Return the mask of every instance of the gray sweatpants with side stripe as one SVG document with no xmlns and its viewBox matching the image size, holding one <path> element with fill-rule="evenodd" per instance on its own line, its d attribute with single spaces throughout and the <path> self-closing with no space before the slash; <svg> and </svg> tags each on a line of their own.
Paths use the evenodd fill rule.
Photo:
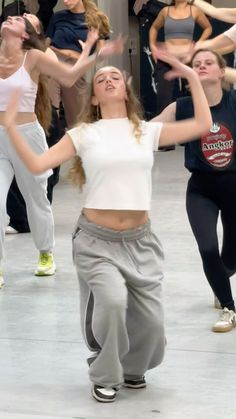
<svg viewBox="0 0 236 419">
<path fill-rule="evenodd" d="M 3 250 L 5 233 L 5 229 L 7 221 L 6 205 L 7 195 L 14 175 L 15 175 L 18 186 L 24 198 L 26 205 L 29 223 L 35 245 L 39 251 L 49 251 L 53 249 L 54 245 L 54 223 L 52 211 L 50 204 L 47 198 L 47 179 L 53 171 L 49 170 L 41 175 L 33 175 L 26 167 L 17 154 L 3 126 L 0 126 L 0 262 L 3 257 Z M 48 147 L 43 129 L 37 121 L 17 126 L 27 142 L 37 154 L 42 154 Z"/>
<path fill-rule="evenodd" d="M 164 356 L 165 340 L 162 295 L 162 270 L 163 252 L 159 241 L 150 229 L 150 222 L 138 228 L 121 232 L 95 225 L 81 215 L 73 236 L 73 253 L 80 286 L 81 314 L 82 331 L 87 345 L 94 353 L 90 360 L 89 373 L 91 381 L 98 385 L 110 387 L 121 384 L 125 379 L 136 379 L 145 374 L 146 371 L 160 364 Z"/>
</svg>

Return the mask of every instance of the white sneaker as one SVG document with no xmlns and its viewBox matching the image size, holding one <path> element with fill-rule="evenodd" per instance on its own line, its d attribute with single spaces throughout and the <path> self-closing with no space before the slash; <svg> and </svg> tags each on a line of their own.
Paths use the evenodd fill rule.
<svg viewBox="0 0 236 419">
<path fill-rule="evenodd" d="M 115 388 L 108 388 L 100 386 L 96 384 L 93 384 L 92 389 L 92 395 L 97 401 L 107 403 L 116 401 L 115 400 L 117 392 Z"/>
<path fill-rule="evenodd" d="M 231 331 L 235 326 L 236 328 L 236 315 L 235 311 L 227 309 L 226 307 L 221 311 L 219 320 L 216 322 L 212 329 L 213 332 L 226 332 Z"/>
<path fill-rule="evenodd" d="M 5 282 L 4 281 L 2 270 L 0 268 L 0 289 L 4 286 Z"/>
<path fill-rule="evenodd" d="M 5 233 L 8 234 L 18 234 L 19 232 L 15 229 L 9 225 L 8 225 L 5 230 Z"/>
</svg>

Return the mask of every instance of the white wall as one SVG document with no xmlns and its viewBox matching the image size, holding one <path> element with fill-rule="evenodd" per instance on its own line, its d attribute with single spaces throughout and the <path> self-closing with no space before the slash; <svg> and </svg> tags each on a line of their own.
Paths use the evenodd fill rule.
<svg viewBox="0 0 236 419">
<path fill-rule="evenodd" d="M 123 35 L 128 35 L 129 30 L 128 13 L 128 0 L 97 0 L 97 4 L 99 8 L 106 13 L 110 20 L 113 33 L 111 37 L 112 39 L 120 33 L 125 34 Z M 122 69 L 129 70 L 128 55 L 128 47 L 127 44 L 123 55 L 117 56 L 112 57 L 109 61 L 114 65 Z"/>
<path fill-rule="evenodd" d="M 236 0 L 213 0 L 212 4 L 217 7 L 236 7 Z"/>
</svg>

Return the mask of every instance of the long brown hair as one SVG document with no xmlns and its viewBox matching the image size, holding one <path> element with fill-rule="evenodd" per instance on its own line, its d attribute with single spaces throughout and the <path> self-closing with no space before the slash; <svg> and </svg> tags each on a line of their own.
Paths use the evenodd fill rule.
<svg viewBox="0 0 236 419">
<path fill-rule="evenodd" d="M 43 128 L 47 134 L 51 124 L 52 114 L 51 102 L 48 91 L 48 77 L 44 75 L 40 74 L 39 76 L 38 87 L 35 105 L 35 112 L 39 121 Z M 47 47 L 42 25 L 40 24 L 40 33 L 37 33 L 32 24 L 24 17 L 26 31 L 30 38 L 24 40 L 22 47 L 27 50 L 34 48 L 45 52 Z"/>
<path fill-rule="evenodd" d="M 140 103 L 134 91 L 130 82 L 131 81 L 127 74 L 128 73 L 122 73 L 126 85 L 127 101 L 126 100 L 127 115 L 128 119 L 132 122 L 133 126 L 133 131 L 137 141 L 139 141 L 141 134 L 141 121 L 143 118 L 143 111 Z M 80 116 L 78 123 L 78 131 L 82 127 L 83 123 L 89 124 L 102 119 L 99 106 L 94 106 L 91 102 L 94 94 L 93 89 L 93 84 L 91 84 L 89 97 L 90 99 L 89 106 L 85 108 L 83 112 Z M 69 179 L 75 184 L 79 186 L 81 190 L 86 181 L 85 173 L 83 167 L 81 158 L 77 155 L 74 159 L 74 163 L 69 173 Z"/>
<path fill-rule="evenodd" d="M 87 24 L 89 28 L 94 28 L 99 30 L 99 33 L 100 37 L 105 39 L 108 38 L 111 31 L 109 20 L 105 13 L 104 13 L 100 10 L 98 8 L 92 0 L 82 0 L 85 10 L 85 19 Z"/>
</svg>

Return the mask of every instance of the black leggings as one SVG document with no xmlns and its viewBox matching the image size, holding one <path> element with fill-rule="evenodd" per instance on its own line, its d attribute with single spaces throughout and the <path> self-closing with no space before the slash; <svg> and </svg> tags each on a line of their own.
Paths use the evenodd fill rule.
<svg viewBox="0 0 236 419">
<path fill-rule="evenodd" d="M 232 172 L 223 172 L 211 173 L 197 172 L 192 174 L 187 186 L 186 204 L 187 212 L 192 230 L 198 244 L 200 254 L 202 259 L 204 272 L 209 283 L 214 293 L 220 301 L 222 307 L 226 307 L 231 310 L 235 310 L 234 301 L 232 295 L 230 281 L 229 277 L 236 272 L 236 173 Z M 217 233 L 217 221 L 220 213 L 223 230 L 223 239 L 221 252 L 219 249 L 219 245 Z"/>
</svg>

